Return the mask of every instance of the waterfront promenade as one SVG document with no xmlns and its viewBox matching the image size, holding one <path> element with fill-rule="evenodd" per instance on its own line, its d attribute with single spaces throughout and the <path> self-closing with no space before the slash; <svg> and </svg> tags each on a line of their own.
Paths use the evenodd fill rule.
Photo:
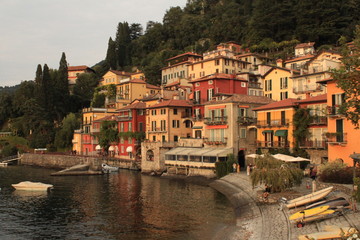
<svg viewBox="0 0 360 240">
<path fill-rule="evenodd" d="M 214 239 L 222 239 L 235 240 L 239 239 L 268 240 L 280 239 L 289 240 L 298 239 L 298 236 L 322 231 L 324 225 L 349 226 L 360 229 L 360 216 L 359 212 L 348 211 L 343 215 L 317 222 L 307 224 L 302 228 L 298 228 L 292 223 L 288 222 L 288 217 L 291 212 L 285 208 L 281 210 L 278 203 L 266 203 L 259 201 L 259 192 L 261 188 L 257 187 L 253 189 L 251 185 L 250 178 L 244 173 L 232 173 L 211 183 L 210 186 L 221 192 L 227 197 L 234 207 L 236 216 L 236 225 L 235 229 L 226 229 L 224 235 L 220 233 Z M 307 179 L 304 179 L 303 184 L 294 188 L 290 193 L 294 195 L 302 195 L 312 192 L 306 186 Z M 349 198 L 348 192 L 344 191 L 336 190 L 331 193 L 334 196 L 343 196 Z M 281 194 L 277 194 L 271 197 L 281 198 Z M 289 194 L 284 193 L 287 198 Z"/>
</svg>

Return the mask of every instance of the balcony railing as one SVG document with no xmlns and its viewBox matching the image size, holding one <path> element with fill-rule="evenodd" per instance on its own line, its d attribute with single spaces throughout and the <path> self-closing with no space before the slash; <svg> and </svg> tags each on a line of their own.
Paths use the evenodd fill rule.
<svg viewBox="0 0 360 240">
<path fill-rule="evenodd" d="M 192 114 L 188 112 L 184 112 L 182 113 L 181 114 L 181 118 L 191 118 L 192 116 Z"/>
<path fill-rule="evenodd" d="M 330 144 L 346 144 L 347 142 L 347 133 L 339 132 L 329 132 L 325 134 L 326 138 L 327 138 L 327 142 Z"/>
<path fill-rule="evenodd" d="M 193 115 L 193 118 L 192 116 L 193 121 L 200 121 L 204 118 L 202 114 L 197 114 L 199 115 Z"/>
<path fill-rule="evenodd" d="M 332 117 L 341 115 L 340 110 L 340 106 L 336 105 L 334 106 L 328 106 L 327 109 L 329 116 Z"/>
<path fill-rule="evenodd" d="M 309 148 L 322 149 L 326 149 L 327 147 L 327 141 L 321 140 L 320 141 L 316 140 L 317 141 L 311 140 L 308 140 L 300 142 L 300 148 Z"/>
<path fill-rule="evenodd" d="M 227 124 L 227 116 L 224 116 L 220 117 L 215 117 L 209 118 L 211 117 L 204 118 L 204 123 L 207 125 L 222 125 Z"/>
<path fill-rule="evenodd" d="M 290 146 L 290 142 L 288 141 L 257 141 L 257 147 L 262 148 L 288 148 Z"/>
<path fill-rule="evenodd" d="M 260 127 L 276 127 L 285 126 L 289 125 L 289 119 L 275 119 L 268 121 L 269 120 L 257 121 L 257 126 Z"/>
<path fill-rule="evenodd" d="M 310 123 L 312 125 L 326 125 L 327 123 L 327 117 L 325 116 L 313 116 Z"/>
<path fill-rule="evenodd" d="M 257 123 L 257 118 L 252 117 L 248 117 L 240 116 L 238 118 L 238 123 L 242 125 L 246 125 L 255 124 Z"/>
<path fill-rule="evenodd" d="M 224 139 L 220 140 L 222 139 L 218 140 L 210 140 L 206 139 L 204 140 L 204 144 L 209 145 L 216 145 L 214 146 L 219 145 L 225 145 L 227 144 L 227 140 L 225 137 Z"/>
<path fill-rule="evenodd" d="M 323 86 L 318 84 L 312 84 L 308 85 L 304 85 L 300 88 L 296 87 L 293 88 L 293 93 L 298 94 L 300 94 L 308 92 L 314 92 L 321 91 L 323 88 Z"/>
<path fill-rule="evenodd" d="M 251 82 L 249 82 L 248 87 L 249 88 L 256 88 L 261 89 L 261 83 Z"/>
</svg>

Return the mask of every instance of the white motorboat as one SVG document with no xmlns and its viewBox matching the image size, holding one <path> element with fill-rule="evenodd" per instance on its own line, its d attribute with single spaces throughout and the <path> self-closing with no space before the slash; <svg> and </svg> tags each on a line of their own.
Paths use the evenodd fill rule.
<svg viewBox="0 0 360 240">
<path fill-rule="evenodd" d="M 119 169 L 119 167 L 110 166 L 110 165 L 103 163 L 102 162 L 102 166 L 101 164 L 103 172 L 107 173 L 112 172 L 117 172 Z"/>
<path fill-rule="evenodd" d="M 12 185 L 16 190 L 33 191 L 46 191 L 53 188 L 53 185 L 51 184 L 47 184 L 39 182 L 35 182 L 26 181 L 16 184 L 12 184 Z"/>
</svg>

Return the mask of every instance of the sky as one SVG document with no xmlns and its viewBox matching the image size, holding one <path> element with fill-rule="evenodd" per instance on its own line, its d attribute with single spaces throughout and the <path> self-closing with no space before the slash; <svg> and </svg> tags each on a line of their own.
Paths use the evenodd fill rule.
<svg viewBox="0 0 360 240">
<path fill-rule="evenodd" d="M 180 6 L 182 9 L 186 4 L 187 0 L 106 0 L 102 1 L 96 0 L 0 0 L 0 86 L 13 86 L 21 83 L 21 81 L 34 79 L 36 70 L 38 64 L 44 65 L 46 63 L 50 68 L 57 69 L 63 51 L 65 52 L 67 61 L 70 66 L 86 65 L 90 67 L 94 65 L 105 58 L 109 37 L 115 38 L 118 22 L 140 23 L 145 30 L 147 21 L 162 22 L 163 16 L 170 7 Z"/>
</svg>

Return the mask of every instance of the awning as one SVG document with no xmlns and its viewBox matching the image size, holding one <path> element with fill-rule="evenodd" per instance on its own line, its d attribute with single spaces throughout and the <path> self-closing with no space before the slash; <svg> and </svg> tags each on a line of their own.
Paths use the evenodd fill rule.
<svg viewBox="0 0 360 240">
<path fill-rule="evenodd" d="M 99 145 L 98 144 L 95 148 L 95 150 L 101 150 L 101 146 Z"/>
<path fill-rule="evenodd" d="M 133 150 L 132 146 L 128 146 L 126 149 L 127 154 L 128 153 L 133 151 Z"/>
<path fill-rule="evenodd" d="M 272 130 L 264 130 L 263 132 L 262 130 L 262 134 L 271 133 L 272 135 L 274 131 Z"/>
<path fill-rule="evenodd" d="M 232 148 L 196 148 L 176 147 L 178 148 L 174 148 L 165 153 L 165 155 L 181 155 L 200 156 L 210 156 L 217 157 L 215 156 L 221 157 L 225 157 L 229 154 L 234 152 L 233 151 Z"/>
<path fill-rule="evenodd" d="M 114 151 L 114 146 L 110 146 L 108 150 L 110 151 Z"/>
<path fill-rule="evenodd" d="M 187 150 L 189 148 L 181 147 L 176 147 L 178 148 L 173 148 L 164 154 L 169 155 L 182 155 L 184 154 L 179 154 Z M 194 148 L 190 148 L 193 150 L 194 150 Z"/>
<path fill-rule="evenodd" d="M 278 130 L 275 132 L 275 136 L 284 137 L 288 135 L 288 130 Z"/>
<path fill-rule="evenodd" d="M 204 127 L 202 126 L 193 126 L 192 129 L 202 129 Z"/>
<path fill-rule="evenodd" d="M 226 157 L 228 154 L 233 153 L 232 149 L 230 148 L 218 148 L 220 149 L 215 149 L 209 152 L 204 153 L 203 156 L 211 156 Z"/>
</svg>

